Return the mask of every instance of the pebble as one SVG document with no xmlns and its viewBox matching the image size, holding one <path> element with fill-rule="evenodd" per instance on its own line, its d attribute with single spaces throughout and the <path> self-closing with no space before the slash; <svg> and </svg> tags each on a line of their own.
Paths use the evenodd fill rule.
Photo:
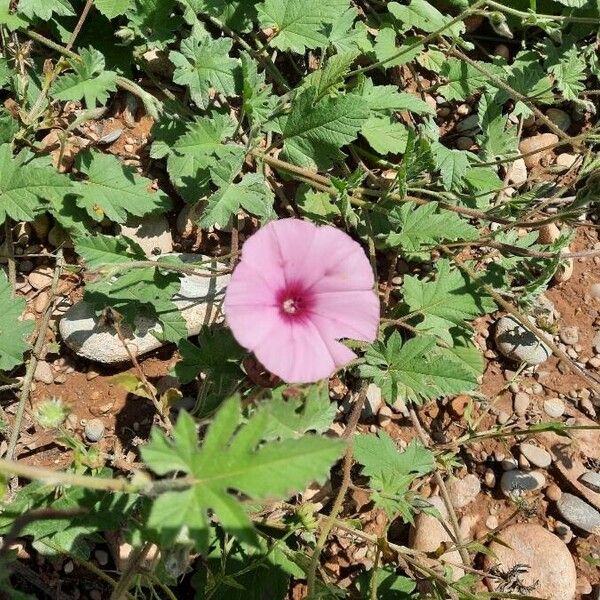
<svg viewBox="0 0 600 600">
<path fill-rule="evenodd" d="M 579 403 L 579 407 L 584 413 L 593 418 L 597 417 L 596 416 L 596 412 L 593 404 L 589 398 L 582 398 Z"/>
<path fill-rule="evenodd" d="M 534 151 L 539 150 L 547 146 L 557 143 L 559 140 L 558 136 L 552 133 L 542 133 L 522 140 L 519 145 L 519 151 L 523 154 L 527 154 Z M 524 157 L 525 164 L 529 170 L 539 165 L 543 158 L 552 153 L 552 150 L 547 150 Z"/>
<path fill-rule="evenodd" d="M 494 515 L 490 515 L 487 519 L 485 523 L 486 527 L 490 530 L 493 530 L 497 528 L 499 523 L 498 518 Z"/>
<path fill-rule="evenodd" d="M 35 381 L 49 385 L 53 383 L 54 378 L 52 369 L 49 363 L 45 361 L 38 361 L 34 374 Z"/>
<path fill-rule="evenodd" d="M 380 427 L 385 427 L 391 424 L 392 421 L 393 411 L 389 406 L 383 405 L 379 410 L 377 417 Z"/>
<path fill-rule="evenodd" d="M 520 496 L 527 492 L 538 490 L 546 486 L 546 479 L 542 473 L 535 471 L 526 472 L 516 469 L 505 471 L 500 482 L 501 491 L 508 497 L 513 496 Z"/>
<path fill-rule="evenodd" d="M 590 290 L 590 295 L 594 298 L 599 299 L 600 297 L 600 283 L 595 283 L 591 285 Z"/>
<path fill-rule="evenodd" d="M 537 365 L 546 361 L 551 355 L 550 349 L 531 332 L 527 330 L 518 323 L 515 318 L 509 315 L 501 318 L 497 323 L 495 331 L 495 342 L 498 349 L 504 356 L 514 361 L 525 362 L 531 365 Z"/>
<path fill-rule="evenodd" d="M 557 156 L 556 163 L 557 165 L 565 167 L 567 169 L 571 168 L 575 164 L 578 159 L 576 155 L 568 153 L 562 153 Z"/>
<path fill-rule="evenodd" d="M 552 398 L 544 401 L 543 407 L 545 413 L 549 416 L 553 418 L 559 418 L 564 414 L 565 410 L 565 406 L 563 401 L 559 398 Z"/>
<path fill-rule="evenodd" d="M 546 496 L 550 501 L 557 502 L 562 497 L 562 492 L 560 488 L 555 484 L 550 484 L 545 491 Z"/>
<path fill-rule="evenodd" d="M 532 387 L 532 392 L 537 395 L 541 395 L 542 394 L 544 389 L 542 385 L 539 383 L 535 383 Z"/>
<path fill-rule="evenodd" d="M 87 440 L 92 443 L 97 442 L 104 436 L 105 428 L 104 423 L 99 419 L 90 419 L 86 424 L 84 429 L 84 433 Z"/>
<path fill-rule="evenodd" d="M 479 118 L 477 114 L 473 114 L 466 117 L 459 122 L 456 127 L 457 132 L 461 133 L 479 131 Z"/>
<path fill-rule="evenodd" d="M 566 521 L 579 529 L 591 534 L 600 534 L 600 512 L 573 494 L 567 493 L 563 493 L 556 505 L 559 512 Z"/>
<path fill-rule="evenodd" d="M 505 471 L 510 471 L 518 468 L 518 462 L 514 457 L 510 456 L 508 457 L 502 458 L 500 461 L 501 468 Z"/>
<path fill-rule="evenodd" d="M 579 330 L 577 326 L 570 326 L 566 327 L 563 327 L 560 329 L 559 336 L 562 342 L 568 345 L 575 346 L 579 341 Z"/>
<path fill-rule="evenodd" d="M 495 472 L 491 469 L 486 469 L 484 477 L 484 484 L 490 489 L 491 489 L 495 488 L 496 484 L 496 477 Z"/>
<path fill-rule="evenodd" d="M 31 272 L 28 276 L 28 280 L 30 284 L 34 289 L 39 290 L 43 290 L 50 287 L 52 283 L 53 277 L 53 270 L 48 267 L 39 267 Z"/>
<path fill-rule="evenodd" d="M 45 291 L 41 291 L 35 299 L 33 303 L 33 307 L 35 311 L 39 314 L 43 313 L 46 309 L 48 305 L 49 301 L 49 294 Z"/>
<path fill-rule="evenodd" d="M 117 226 L 117 232 L 135 241 L 144 251 L 147 257 L 159 256 L 173 252 L 173 241 L 169 223 L 164 215 L 154 215 L 147 217 L 128 220 L 127 224 Z"/>
<path fill-rule="evenodd" d="M 560 521 L 556 521 L 555 524 L 554 530 L 556 534 L 565 544 L 569 544 L 572 540 L 574 536 L 571 528 L 566 524 Z"/>
<path fill-rule="evenodd" d="M 579 481 L 587 487 L 593 491 L 600 494 L 600 473 L 592 471 L 587 471 L 579 477 Z"/>
<path fill-rule="evenodd" d="M 530 397 L 527 393 L 523 392 L 518 392 L 514 398 L 514 409 L 515 413 L 519 416 L 524 416 L 526 413 L 530 405 Z"/>
<path fill-rule="evenodd" d="M 101 363 L 110 364 L 129 361 L 129 356 L 115 332 L 113 328 L 101 323 L 90 305 L 83 301 L 77 303 L 70 308 L 60 322 L 59 328 L 61 335 L 67 346 L 81 357 Z M 216 313 L 216 306 L 220 303 L 230 276 L 222 276 L 214 279 L 191 275 L 182 277 L 180 290 L 173 301 L 186 322 L 188 336 L 197 335 L 202 327 L 212 322 Z M 140 316 L 135 321 L 135 333 L 129 325 L 122 323 L 121 328 L 132 352 L 138 356 L 161 347 L 163 343 L 154 334 L 160 334 L 162 330 L 160 323 L 152 319 Z M 206 256 L 195 254 L 177 255 L 184 262 L 195 262 L 207 260 Z"/>
<path fill-rule="evenodd" d="M 571 124 L 571 119 L 568 113 L 560 109 L 554 108 L 549 108 L 546 112 L 546 116 L 560 129 L 566 132 L 569 128 Z"/>
<path fill-rule="evenodd" d="M 509 60 L 510 58 L 510 49 L 504 44 L 499 44 L 494 48 L 493 55 L 501 57 L 505 59 L 505 60 Z"/>
<path fill-rule="evenodd" d="M 500 425 L 505 425 L 510 419 L 510 414 L 504 411 L 500 411 L 498 415 L 497 420 Z"/>
<path fill-rule="evenodd" d="M 528 461 L 530 463 L 540 468 L 546 468 L 550 466 L 551 462 L 551 455 L 544 449 L 529 443 L 523 443 L 518 447 L 521 453 Z"/>
<path fill-rule="evenodd" d="M 109 556 L 107 552 L 106 551 L 101 549 L 97 549 L 94 553 L 96 560 L 100 566 L 105 566 L 107 565 L 109 560 Z"/>
<path fill-rule="evenodd" d="M 520 158 L 511 163 L 507 170 L 506 175 L 507 182 L 515 187 L 519 187 L 527 182 L 528 174 L 526 165 L 524 159 Z"/>
<path fill-rule="evenodd" d="M 430 504 L 438 511 L 445 522 L 446 527 L 435 517 L 425 513 L 421 513 L 416 516 L 414 524 L 411 528 L 409 540 L 409 544 L 413 549 L 420 550 L 427 553 L 433 553 L 437 551 L 442 544 L 453 544 L 452 540 L 446 528 L 451 531 L 451 527 L 448 522 L 448 514 L 443 501 L 439 496 L 432 496 L 426 500 Z M 446 566 L 451 569 L 453 576 L 453 580 L 458 579 L 464 575 L 464 571 L 455 565 L 461 564 L 460 553 L 456 550 L 444 554 L 439 558 L 443 563 L 445 559 L 455 564 Z"/>
<path fill-rule="evenodd" d="M 362 413 L 362 418 L 367 419 L 375 417 L 379 411 L 383 404 L 381 388 L 374 383 L 370 383 L 367 388 L 365 401 Z"/>
<path fill-rule="evenodd" d="M 474 140 L 470 137 L 464 136 L 460 136 L 456 141 L 456 145 L 457 149 L 462 150 L 468 150 L 473 146 L 474 142 Z"/>
<path fill-rule="evenodd" d="M 475 499 L 481 490 L 481 486 L 479 478 L 473 474 L 468 474 L 461 479 L 454 477 L 447 484 L 448 493 L 453 506 L 458 509 L 465 507 Z"/>
<path fill-rule="evenodd" d="M 71 574 L 74 570 L 74 563 L 70 560 L 66 562 L 63 568 L 64 573 L 67 574 Z"/>
<path fill-rule="evenodd" d="M 575 596 L 577 577 L 576 568 L 569 549 L 558 537 L 537 524 L 526 523 L 511 525 L 498 534 L 499 540 L 490 543 L 491 556 L 485 556 L 485 568 L 489 570 L 493 566 L 498 566 L 505 573 L 517 565 L 528 565 L 528 570 L 519 574 L 519 580 L 525 586 L 533 586 L 527 595 L 553 600 L 574 600 Z M 493 591 L 501 580 L 490 578 L 486 583 Z"/>
</svg>

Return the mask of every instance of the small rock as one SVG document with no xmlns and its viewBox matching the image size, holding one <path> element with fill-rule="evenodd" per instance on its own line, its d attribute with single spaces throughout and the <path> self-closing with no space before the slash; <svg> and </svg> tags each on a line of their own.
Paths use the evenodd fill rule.
<svg viewBox="0 0 600 600">
<path fill-rule="evenodd" d="M 590 286 L 590 295 L 594 298 L 599 299 L 600 297 L 600 283 L 595 283 Z"/>
<path fill-rule="evenodd" d="M 362 412 L 362 418 L 367 419 L 372 418 L 376 416 L 383 403 L 382 396 L 382 392 L 380 387 L 373 383 L 368 385 L 366 393 L 366 398 Z"/>
<path fill-rule="evenodd" d="M 41 291 L 35 299 L 33 303 L 33 307 L 35 311 L 39 314 L 43 313 L 46 309 L 48 305 L 49 301 L 49 294 L 45 291 Z"/>
<path fill-rule="evenodd" d="M 519 416 L 524 416 L 529 408 L 531 400 L 529 395 L 524 392 L 518 392 L 514 398 L 514 409 L 515 413 Z"/>
<path fill-rule="evenodd" d="M 477 114 L 473 114 L 466 117 L 459 122 L 456 127 L 457 132 L 462 133 L 471 132 L 475 132 L 480 130 L 479 123 L 479 118 Z"/>
<path fill-rule="evenodd" d="M 460 395 L 456 397 L 451 401 L 451 406 L 452 410 L 457 417 L 462 417 L 466 409 L 470 402 L 470 397 L 466 395 Z"/>
<path fill-rule="evenodd" d="M 494 48 L 493 55 L 501 57 L 505 59 L 505 60 L 509 60 L 510 58 L 510 49 L 504 44 L 499 44 Z"/>
<path fill-rule="evenodd" d="M 52 369 L 49 363 L 45 361 L 38 361 L 34 374 L 34 380 L 49 385 L 53 383 L 54 378 Z"/>
<path fill-rule="evenodd" d="M 481 485 L 478 477 L 472 474 L 467 474 L 463 479 L 453 478 L 447 483 L 448 491 L 452 505 L 456 508 L 463 508 L 475 499 L 481 490 Z"/>
<path fill-rule="evenodd" d="M 600 473 L 592 471 L 588 471 L 578 478 L 580 482 L 593 491 L 600 494 Z"/>
<path fill-rule="evenodd" d="M 522 443 L 519 447 L 521 454 L 532 464 L 540 468 L 547 468 L 551 463 L 551 455 L 544 449 L 529 443 Z"/>
<path fill-rule="evenodd" d="M 560 129 L 566 132 L 569 128 L 571 124 L 571 119 L 569 115 L 564 111 L 560 109 L 554 108 L 549 108 L 546 112 L 546 116 Z"/>
<path fill-rule="evenodd" d="M 546 483 L 545 477 L 542 473 L 535 471 L 525 472 L 517 469 L 506 471 L 501 478 L 500 485 L 502 491 L 507 497 L 514 496 L 518 497 L 528 492 L 538 490 L 544 487 Z"/>
<path fill-rule="evenodd" d="M 527 154 L 531 152 L 537 152 L 523 158 L 528 169 L 531 169 L 538 166 L 543 159 L 552 153 L 552 150 L 541 150 L 544 148 L 551 145 L 556 144 L 559 140 L 558 136 L 552 133 L 542 133 L 522 140 L 519 145 L 519 151 L 523 154 Z"/>
<path fill-rule="evenodd" d="M 493 530 L 497 528 L 499 523 L 498 518 L 494 515 L 492 515 L 487 518 L 485 523 L 486 527 L 490 530 Z"/>
<path fill-rule="evenodd" d="M 92 369 L 89 369 L 86 374 L 86 378 L 89 382 L 90 381 L 98 377 L 99 377 L 99 373 L 96 371 Z"/>
<path fill-rule="evenodd" d="M 596 412 L 593 404 L 589 398 L 582 398 L 579 403 L 579 407 L 584 413 L 593 418 L 597 417 L 596 416 Z"/>
<path fill-rule="evenodd" d="M 493 567 L 499 567 L 502 572 L 506 572 L 518 565 L 528 565 L 528 570 L 520 570 L 518 580 L 525 586 L 531 586 L 528 595 L 551 600 L 574 600 L 576 587 L 577 576 L 575 564 L 568 548 L 559 538 L 538 524 L 512 524 L 498 535 L 499 540 L 490 544 L 491 556 L 485 556 L 485 567 L 488 571 Z M 489 578 L 486 583 L 491 590 L 495 590 L 502 580 Z"/>
<path fill-rule="evenodd" d="M 28 280 L 30 284 L 34 289 L 39 290 L 43 290 L 51 286 L 53 278 L 53 270 L 48 267 L 39 267 L 31 272 L 28 276 Z"/>
<path fill-rule="evenodd" d="M 379 425 L 384 428 L 389 425 L 390 425 L 392 421 L 393 411 L 389 406 L 383 405 L 379 410 L 377 417 Z"/>
<path fill-rule="evenodd" d="M 574 258 L 568 258 L 563 260 L 562 261 L 554 275 L 553 280 L 557 283 L 563 283 L 567 281 L 572 277 L 574 270 Z M 566 252 L 570 252 L 570 248 L 566 248 Z"/>
<path fill-rule="evenodd" d="M 494 489 L 496 485 L 496 476 L 493 470 L 491 469 L 486 469 L 484 477 L 484 484 L 490 489 Z"/>
<path fill-rule="evenodd" d="M 600 534 L 600 512 L 576 496 L 569 493 L 563 493 L 556 505 L 559 512 L 566 521 L 579 529 L 591 534 Z"/>
<path fill-rule="evenodd" d="M 446 527 L 435 517 L 421 512 L 415 519 L 415 523 L 411 528 L 409 542 L 410 547 L 428 553 L 432 553 L 438 550 L 442 544 L 453 544 L 452 539 L 448 533 L 446 528 L 451 528 L 447 522 L 448 514 L 443 501 L 439 496 L 434 496 L 427 499 L 427 502 L 436 508 L 446 523 Z M 454 580 L 458 579 L 464 575 L 464 571 L 460 568 L 455 566 L 461 563 L 460 554 L 456 549 L 452 551 L 442 554 L 440 559 L 443 563 L 445 558 L 455 564 L 446 566 L 452 570 Z"/>
<path fill-rule="evenodd" d="M 97 549 L 94 553 L 96 560 L 100 566 L 105 566 L 107 565 L 109 560 L 109 556 L 107 552 L 106 551 L 101 549 Z"/>
<path fill-rule="evenodd" d="M 544 412 L 549 416 L 553 418 L 559 418 L 564 414 L 565 408 L 564 402 L 558 398 L 552 398 L 544 401 L 543 408 L 544 406 Z"/>
<path fill-rule="evenodd" d="M 88 441 L 94 443 L 99 441 L 104 436 L 105 428 L 104 423 L 99 419 L 92 419 L 87 422 L 85 426 L 84 431 L 85 436 Z"/>
<path fill-rule="evenodd" d="M 574 346 L 578 343 L 579 339 L 579 330 L 577 326 L 569 326 L 567 327 L 563 327 L 560 329 L 559 336 L 562 342 L 568 345 Z"/>
<path fill-rule="evenodd" d="M 528 174 L 526 165 L 524 159 L 520 158 L 511 163 L 507 170 L 506 175 L 507 182 L 515 187 L 519 187 L 527 182 Z"/>
<path fill-rule="evenodd" d="M 462 150 L 468 150 L 473 146 L 474 142 L 472 138 L 470 137 L 464 136 L 460 136 L 456 141 L 456 145 L 457 149 Z"/>
<path fill-rule="evenodd" d="M 518 462 L 514 457 L 510 456 L 501 459 L 500 464 L 503 471 L 510 471 L 518 468 Z"/>
<path fill-rule="evenodd" d="M 555 484 L 550 484 L 545 491 L 546 496 L 550 501 L 557 502 L 562 497 L 562 492 L 560 488 Z"/>
<path fill-rule="evenodd" d="M 101 363 L 110 364 L 129 361 L 129 355 L 112 327 L 100 322 L 93 309 L 89 304 L 83 301 L 72 306 L 61 320 L 59 327 L 61 335 L 67 346 L 81 357 Z M 215 320 L 217 306 L 222 299 L 225 288 L 229 280 L 229 276 L 210 278 L 191 275 L 182 277 L 180 291 L 173 297 L 173 302 L 186 322 L 188 336 L 197 335 L 202 327 L 209 324 Z M 160 347 L 164 344 L 153 334 L 162 332 L 160 322 L 141 316 L 136 319 L 135 333 L 129 325 L 122 323 L 121 328 L 133 354 L 138 356 Z M 176 255 L 184 262 L 195 262 L 207 260 L 207 256 L 192 254 Z"/>
<path fill-rule="evenodd" d="M 525 362 L 531 365 L 537 365 L 543 363 L 550 357 L 551 353 L 550 349 L 531 332 L 527 330 L 517 322 L 515 318 L 509 315 L 501 318 L 496 325 L 495 336 L 496 345 L 499 351 L 506 357 L 512 360 L 520 362 Z"/>
<path fill-rule="evenodd" d="M 556 521 L 555 524 L 554 530 L 556 534 L 565 544 L 569 544 L 573 538 L 573 533 L 570 527 L 566 524 L 560 521 Z"/>
<path fill-rule="evenodd" d="M 71 574 L 74 570 L 74 563 L 70 560 L 66 562 L 63 568 L 64 573 L 68 575 L 69 574 Z"/>
<path fill-rule="evenodd" d="M 566 153 L 562 153 L 557 156 L 556 164 L 564 167 L 567 169 L 571 168 L 577 161 L 578 159 L 577 155 Z"/>
<path fill-rule="evenodd" d="M 159 256 L 173 252 L 173 241 L 169 223 L 164 215 L 155 215 L 139 219 L 130 219 L 126 225 L 121 225 L 117 227 L 117 232 L 133 240 L 138 243 L 148 257 Z"/>
</svg>

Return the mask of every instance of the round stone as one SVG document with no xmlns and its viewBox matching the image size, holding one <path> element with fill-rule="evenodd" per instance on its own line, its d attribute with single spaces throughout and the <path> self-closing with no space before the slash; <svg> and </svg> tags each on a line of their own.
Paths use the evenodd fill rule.
<svg viewBox="0 0 600 600">
<path fill-rule="evenodd" d="M 593 298 L 600 298 L 600 283 L 595 283 L 591 285 L 590 289 L 590 293 Z"/>
<path fill-rule="evenodd" d="M 567 131 L 571 124 L 571 119 L 569 115 L 564 111 L 560 109 L 554 108 L 549 108 L 546 113 L 546 115 L 557 127 L 563 131 Z"/>
<path fill-rule="evenodd" d="M 510 497 L 519 497 L 529 492 L 538 490 L 544 487 L 546 483 L 545 477 L 542 473 L 535 471 L 526 472 L 514 468 L 513 470 L 505 471 L 501 479 L 500 484 L 501 489 L 505 496 Z"/>
<path fill-rule="evenodd" d="M 563 493 L 560 499 L 557 503 L 557 508 L 562 517 L 569 523 L 579 529 L 591 534 L 600 534 L 600 512 L 573 494 L 567 493 Z"/>
<path fill-rule="evenodd" d="M 557 143 L 559 140 L 558 136 L 552 133 L 542 133 L 522 140 L 519 145 L 520 152 L 524 155 L 529 155 L 524 157 L 526 165 L 529 169 L 539 166 L 539 165 L 543 158 L 551 154 L 553 150 L 543 150 L 547 147 Z"/>
<path fill-rule="evenodd" d="M 513 317 L 509 315 L 501 318 L 496 325 L 495 336 L 496 345 L 499 351 L 506 357 L 517 362 L 524 362 L 530 365 L 537 365 L 543 363 L 551 356 L 551 352 L 549 348 L 531 332 L 526 329 Z"/>
<path fill-rule="evenodd" d="M 541 468 L 547 468 L 551 463 L 551 455 L 544 449 L 529 443 L 524 443 L 519 446 L 521 454 L 532 464 Z"/>
<path fill-rule="evenodd" d="M 527 393 L 523 392 L 518 392 L 514 398 L 514 409 L 515 413 L 519 416 L 523 416 L 525 415 L 530 404 L 530 397 Z"/>
<path fill-rule="evenodd" d="M 463 479 L 453 478 L 447 483 L 448 491 L 452 505 L 456 508 L 463 508 L 473 501 L 477 496 L 481 490 L 481 486 L 479 478 L 472 474 L 467 474 Z"/>
<path fill-rule="evenodd" d="M 549 600 L 574 600 L 576 591 L 577 575 L 573 559 L 566 545 L 556 536 L 537 524 L 516 524 L 508 527 L 498 535 L 499 541 L 492 542 L 489 547 L 494 556 L 486 556 L 485 565 L 487 570 L 496 569 L 504 573 L 519 565 L 528 565 L 527 571 L 519 570 L 519 581 L 525 586 L 534 586 L 527 594 Z M 494 591 L 502 580 L 489 577 L 487 582 L 490 589 Z"/>
<path fill-rule="evenodd" d="M 42 290 L 47 288 L 51 286 L 53 278 L 53 270 L 48 267 L 40 267 L 31 272 L 28 276 L 28 280 L 30 284 L 34 289 L 38 290 Z"/>
<path fill-rule="evenodd" d="M 565 408 L 564 402 L 558 398 L 552 398 L 544 401 L 544 412 L 549 416 L 553 418 L 559 418 L 564 414 Z"/>
<path fill-rule="evenodd" d="M 557 502 L 562 497 L 562 492 L 559 487 L 555 484 L 551 484 L 546 488 L 545 492 L 546 496 L 550 501 Z"/>
<path fill-rule="evenodd" d="M 560 329 L 559 336 L 562 342 L 568 345 L 574 346 L 578 343 L 579 339 L 579 330 L 577 326 L 570 326 L 568 327 L 564 327 Z"/>
<path fill-rule="evenodd" d="M 92 419 L 87 422 L 84 429 L 84 433 L 87 440 L 92 443 L 97 442 L 104 436 L 105 427 L 103 422 L 99 419 Z"/>
</svg>

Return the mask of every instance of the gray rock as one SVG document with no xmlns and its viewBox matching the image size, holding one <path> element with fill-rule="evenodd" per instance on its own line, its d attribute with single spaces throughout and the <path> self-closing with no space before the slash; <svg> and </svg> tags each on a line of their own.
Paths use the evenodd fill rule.
<svg viewBox="0 0 600 600">
<path fill-rule="evenodd" d="M 541 468 L 547 468 L 551 463 L 551 455 L 544 449 L 532 444 L 524 443 L 519 446 L 521 454 L 532 464 Z"/>
<path fill-rule="evenodd" d="M 572 346 L 577 344 L 579 340 L 579 330 L 577 326 L 569 326 L 567 327 L 563 327 L 560 329 L 559 336 L 562 342 L 568 345 Z"/>
<path fill-rule="evenodd" d="M 579 477 L 579 481 L 587 487 L 596 493 L 600 493 L 600 473 L 592 471 L 588 471 Z"/>
<path fill-rule="evenodd" d="M 546 115 L 557 127 L 563 131 L 567 131 L 571 124 L 571 119 L 568 113 L 560 109 L 554 108 L 550 108 L 546 111 Z"/>
<path fill-rule="evenodd" d="M 49 385 L 53 383 L 54 377 L 52 369 L 49 363 L 45 361 L 39 361 L 36 366 L 34 377 L 35 381 L 43 383 Z"/>
<path fill-rule="evenodd" d="M 508 183 L 516 187 L 520 186 L 527 182 L 528 173 L 527 172 L 527 168 L 524 160 L 520 158 L 511 163 L 507 170 L 506 177 Z"/>
<path fill-rule="evenodd" d="M 164 255 L 173 252 L 173 241 L 169 224 L 165 216 L 161 215 L 155 215 L 139 219 L 129 219 L 126 225 L 117 225 L 117 233 L 125 236 L 136 242 L 144 250 L 145 254 L 149 257 Z"/>
<path fill-rule="evenodd" d="M 474 114 L 466 117 L 459 122 L 456 127 L 456 131 L 462 133 L 472 133 L 480 131 L 479 123 L 479 119 L 478 115 Z"/>
<path fill-rule="evenodd" d="M 564 414 L 565 408 L 564 402 L 558 398 L 552 398 L 544 401 L 544 412 L 549 416 L 553 418 L 559 418 Z"/>
<path fill-rule="evenodd" d="M 495 335 L 495 342 L 498 349 L 505 357 L 517 362 L 524 362 L 530 365 L 537 365 L 546 361 L 551 355 L 550 349 L 531 332 L 522 327 L 511 315 L 500 318 L 496 326 Z"/>
<path fill-rule="evenodd" d="M 97 362 L 109 364 L 129 361 L 129 355 L 111 326 L 100 323 L 91 306 L 83 300 L 70 308 L 60 322 L 60 333 L 67 346 L 81 357 Z M 211 278 L 194 275 L 187 275 L 182 278 L 180 291 L 174 296 L 173 301 L 186 322 L 189 337 L 198 334 L 203 325 L 207 325 L 214 321 L 217 307 L 222 300 L 225 288 L 229 280 L 229 275 Z M 161 347 L 163 343 L 154 335 L 163 332 L 160 323 L 142 316 L 135 320 L 134 330 L 125 323 L 120 324 L 129 348 L 134 355 L 138 356 Z M 191 254 L 176 255 L 184 262 L 199 262 L 208 258 L 206 256 Z"/>
<path fill-rule="evenodd" d="M 485 568 L 499 567 L 504 573 L 519 565 L 527 565 L 528 569 L 519 572 L 519 581 L 525 586 L 533 586 L 528 595 L 549 600 L 574 600 L 576 593 L 577 574 L 575 564 L 567 546 L 557 537 L 539 525 L 526 523 L 511 525 L 498 534 L 499 540 L 490 544 L 491 555 L 485 557 Z M 494 591 L 502 580 L 490 577 L 486 584 Z"/>
<path fill-rule="evenodd" d="M 535 491 L 545 487 L 546 481 L 544 476 L 541 472 L 533 471 L 526 472 L 516 469 L 504 472 L 500 481 L 500 486 L 503 493 L 508 497 L 518 497 L 528 492 Z"/>
<path fill-rule="evenodd" d="M 454 477 L 446 484 L 452 505 L 456 508 L 462 508 L 466 506 L 474 500 L 481 490 L 481 486 L 479 478 L 472 474 L 467 474 L 464 478 L 460 479 Z"/>
<path fill-rule="evenodd" d="M 600 534 L 600 512 L 576 496 L 569 493 L 563 493 L 556 506 L 560 514 L 567 522 L 581 530 L 591 534 Z"/>
<path fill-rule="evenodd" d="M 513 406 L 515 413 L 519 416 L 524 416 L 528 410 L 531 400 L 529 394 L 523 392 L 519 392 L 515 394 Z"/>
<path fill-rule="evenodd" d="M 97 442 L 104 436 L 105 428 L 104 423 L 99 419 L 90 419 L 86 424 L 84 429 L 84 433 L 87 440 L 92 443 Z"/>
</svg>

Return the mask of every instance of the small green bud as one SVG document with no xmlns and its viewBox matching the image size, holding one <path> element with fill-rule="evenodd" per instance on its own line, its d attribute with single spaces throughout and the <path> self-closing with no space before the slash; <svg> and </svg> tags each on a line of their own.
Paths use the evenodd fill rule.
<svg viewBox="0 0 600 600">
<path fill-rule="evenodd" d="M 70 412 L 69 408 L 65 406 L 61 398 L 52 397 L 38 404 L 34 412 L 34 418 L 42 428 L 53 429 L 60 427 L 63 424 Z"/>
</svg>

